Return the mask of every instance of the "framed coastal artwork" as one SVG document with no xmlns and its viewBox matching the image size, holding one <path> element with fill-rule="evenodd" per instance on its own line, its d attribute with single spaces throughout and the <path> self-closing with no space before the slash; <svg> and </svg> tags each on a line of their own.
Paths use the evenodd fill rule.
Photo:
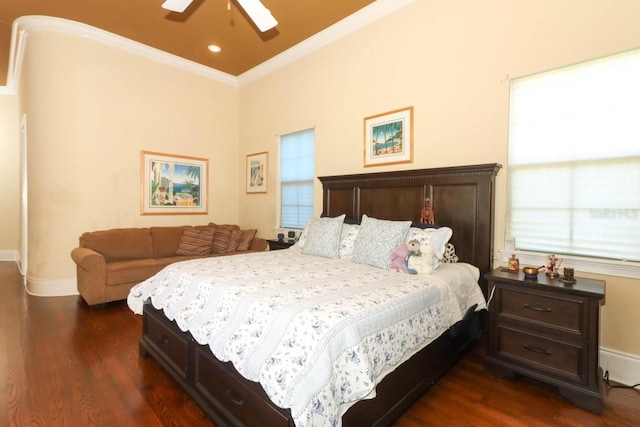
<svg viewBox="0 0 640 427">
<path fill-rule="evenodd" d="M 413 161 L 413 107 L 400 109 L 391 111 L 364 118 L 364 167 L 405 163 L 409 163 Z"/>
<path fill-rule="evenodd" d="M 246 193 L 250 194 L 263 193 L 267 193 L 267 182 L 268 152 L 262 152 L 246 155 Z"/>
<path fill-rule="evenodd" d="M 186 156 L 146 151 L 141 151 L 141 215 L 168 214 L 207 214 L 208 200 L 208 160 L 204 158 Z"/>
</svg>

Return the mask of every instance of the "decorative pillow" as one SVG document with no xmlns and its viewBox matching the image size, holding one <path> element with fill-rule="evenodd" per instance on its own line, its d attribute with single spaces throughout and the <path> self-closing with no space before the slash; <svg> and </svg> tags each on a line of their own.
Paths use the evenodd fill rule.
<svg viewBox="0 0 640 427">
<path fill-rule="evenodd" d="M 459 262 L 459 259 L 455 251 L 455 248 L 453 244 L 449 242 L 445 245 L 445 250 L 442 261 L 445 263 L 455 263 Z"/>
<path fill-rule="evenodd" d="M 184 229 L 176 251 L 176 255 L 184 255 L 188 256 L 201 255 L 206 255 L 211 253 L 212 243 L 214 236 L 214 229 L 209 227 L 198 229 L 193 227 L 189 227 Z"/>
<path fill-rule="evenodd" d="M 412 221 L 398 221 L 380 220 L 363 215 L 359 231 L 354 246 L 353 260 L 358 263 L 366 264 L 385 269 L 388 269 L 390 262 L 390 255 L 396 248 L 398 244 L 404 241 Z"/>
<path fill-rule="evenodd" d="M 311 217 L 307 222 L 307 223 L 302 231 L 301 231 L 299 236 L 296 242 L 291 248 L 299 249 L 299 250 L 303 249 L 303 248 L 306 243 L 309 228 L 311 223 L 321 218 L 317 217 Z"/>
<path fill-rule="evenodd" d="M 226 253 L 232 253 L 236 251 L 242 236 L 242 231 L 238 229 L 232 229 L 231 232 L 229 244 L 226 250 Z"/>
<path fill-rule="evenodd" d="M 428 244 L 441 254 L 444 254 L 445 247 L 452 235 L 452 231 L 449 227 L 429 228 L 422 229 L 414 227 L 411 227 L 406 237 L 405 242 L 406 243 L 411 240 L 418 240 L 422 246 Z"/>
<path fill-rule="evenodd" d="M 344 259 L 351 259 L 353 256 L 355 240 L 356 240 L 359 230 L 359 224 L 353 224 L 343 223 L 341 233 L 339 249 L 339 258 Z"/>
<path fill-rule="evenodd" d="M 321 256 L 329 258 L 338 258 L 339 254 L 339 248 L 341 232 L 345 215 L 345 214 L 333 218 L 323 217 L 311 222 L 309 225 L 305 243 L 301 251 L 305 254 Z"/>
<path fill-rule="evenodd" d="M 251 243 L 255 236 L 258 230 L 254 229 L 250 229 L 248 230 L 242 230 L 241 233 L 242 233 L 237 247 L 236 250 L 239 251 L 247 251 L 249 248 Z"/>
<path fill-rule="evenodd" d="M 215 232 L 211 248 L 211 252 L 215 254 L 222 254 L 226 253 L 230 243 L 231 239 L 232 228 L 227 226 L 217 225 L 215 227 Z"/>
</svg>

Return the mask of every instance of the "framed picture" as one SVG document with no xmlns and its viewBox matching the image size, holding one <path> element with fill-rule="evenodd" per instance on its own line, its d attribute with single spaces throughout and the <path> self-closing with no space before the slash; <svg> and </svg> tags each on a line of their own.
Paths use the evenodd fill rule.
<svg viewBox="0 0 640 427">
<path fill-rule="evenodd" d="M 250 194 L 261 193 L 267 193 L 267 182 L 268 152 L 261 152 L 259 153 L 250 154 L 246 156 L 246 193 Z"/>
<path fill-rule="evenodd" d="M 364 118 L 364 167 L 404 163 L 409 163 L 413 161 L 413 107 L 408 107 Z"/>
<path fill-rule="evenodd" d="M 166 214 L 207 214 L 208 200 L 208 159 L 202 158 L 176 155 L 145 151 L 141 151 L 141 215 Z"/>
</svg>

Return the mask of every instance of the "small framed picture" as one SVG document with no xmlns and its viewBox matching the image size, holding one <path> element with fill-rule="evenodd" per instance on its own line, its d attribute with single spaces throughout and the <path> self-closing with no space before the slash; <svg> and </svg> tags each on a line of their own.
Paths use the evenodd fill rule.
<svg viewBox="0 0 640 427">
<path fill-rule="evenodd" d="M 246 194 L 267 193 L 268 152 L 261 152 L 247 155 L 246 158 Z"/>
<path fill-rule="evenodd" d="M 364 167 L 404 163 L 409 163 L 413 161 L 413 107 L 408 107 L 364 118 Z"/>
</svg>

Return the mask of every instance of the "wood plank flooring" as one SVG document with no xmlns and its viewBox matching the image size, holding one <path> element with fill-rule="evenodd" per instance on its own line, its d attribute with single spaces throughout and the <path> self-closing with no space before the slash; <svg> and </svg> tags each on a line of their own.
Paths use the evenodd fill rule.
<svg viewBox="0 0 640 427">
<path fill-rule="evenodd" d="M 177 387 L 152 359 L 140 357 L 138 353 L 138 341 L 141 329 L 141 318 L 131 313 L 125 303 L 108 304 L 103 310 L 91 310 L 76 296 L 43 298 L 26 295 L 16 265 L 11 262 L 0 262 L 0 426 L 48 427 L 65 426 L 186 426 L 191 427 L 214 426 L 192 400 Z M 483 372 L 482 363 L 484 349 L 478 345 L 440 381 L 395 423 L 396 427 L 455 426 L 640 426 L 640 390 L 606 388 L 603 415 L 596 415 L 575 407 L 553 388 L 525 378 L 502 379 Z"/>
</svg>

